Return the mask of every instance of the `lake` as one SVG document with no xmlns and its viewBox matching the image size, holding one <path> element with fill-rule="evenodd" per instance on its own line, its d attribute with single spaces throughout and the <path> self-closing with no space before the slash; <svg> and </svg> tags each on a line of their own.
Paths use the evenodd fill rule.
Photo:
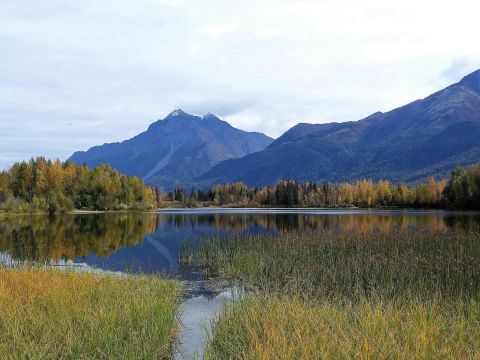
<svg viewBox="0 0 480 360">
<path fill-rule="evenodd" d="M 191 280 L 201 279 L 200 273 L 195 271 L 183 271 L 179 265 L 179 254 L 183 246 L 195 246 L 202 238 L 213 234 L 222 237 L 237 233 L 248 234 L 297 230 L 334 229 L 341 231 L 366 231 L 373 229 L 415 228 L 433 231 L 442 231 L 455 226 L 479 228 L 480 214 L 472 212 L 394 210 L 336 210 L 314 209 L 169 209 L 154 213 L 110 213 L 57 215 L 53 217 L 35 215 L 25 216 L 18 215 L 0 218 L 0 261 L 11 265 L 34 262 L 61 265 L 92 267 L 100 270 L 151 273 L 165 273 Z"/>
</svg>

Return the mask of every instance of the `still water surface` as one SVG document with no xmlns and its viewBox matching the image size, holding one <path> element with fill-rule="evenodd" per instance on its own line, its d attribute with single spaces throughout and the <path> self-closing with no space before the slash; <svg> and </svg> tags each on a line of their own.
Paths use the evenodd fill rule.
<svg viewBox="0 0 480 360">
<path fill-rule="evenodd" d="M 219 236 L 227 236 L 235 233 L 246 234 L 271 233 L 288 230 L 334 229 L 340 231 L 367 231 L 371 229 L 379 229 L 383 230 L 407 227 L 437 231 L 457 226 L 479 229 L 480 213 L 466 212 L 391 210 L 333 210 L 311 209 L 196 209 L 194 210 L 167 210 L 157 213 L 113 213 L 64 215 L 52 217 L 44 216 L 13 216 L 0 218 L 0 261 L 14 263 L 32 262 L 82 265 L 110 271 L 123 271 L 149 273 L 164 273 L 185 278 L 189 280 L 196 280 L 200 275 L 196 272 L 184 272 L 179 265 L 179 257 L 182 246 L 196 246 L 201 238 L 212 235 Z"/>
</svg>

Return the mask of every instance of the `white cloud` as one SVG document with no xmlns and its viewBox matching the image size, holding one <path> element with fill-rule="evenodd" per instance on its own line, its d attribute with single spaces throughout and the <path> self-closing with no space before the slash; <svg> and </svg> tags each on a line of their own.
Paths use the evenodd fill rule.
<svg viewBox="0 0 480 360">
<path fill-rule="evenodd" d="M 216 112 L 241 129 L 263 131 L 272 136 L 277 136 L 297 122 L 319 122 L 356 120 L 378 110 L 384 111 L 424 96 L 460 78 L 465 73 L 480 67 L 480 49 L 477 45 L 479 1 L 461 0 L 454 2 L 433 1 L 331 0 L 234 0 L 226 2 L 219 0 L 108 0 L 102 1 L 5 0 L 0 3 L 0 142 L 0 166 L 38 154 L 65 159 L 74 151 L 105 142 L 125 139 L 143 130 L 152 122 L 179 107 L 195 113 Z"/>
</svg>

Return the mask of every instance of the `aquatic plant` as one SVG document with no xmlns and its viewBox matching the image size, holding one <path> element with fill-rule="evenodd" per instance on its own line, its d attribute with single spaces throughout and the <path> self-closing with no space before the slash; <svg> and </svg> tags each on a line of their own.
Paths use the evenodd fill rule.
<svg viewBox="0 0 480 360">
<path fill-rule="evenodd" d="M 474 230 L 424 231 L 411 229 L 391 231 L 336 231 L 332 229 L 309 232 L 287 232 L 277 235 L 234 236 L 228 239 L 213 237 L 204 239 L 199 249 L 191 249 L 185 259 L 201 265 L 207 275 L 224 277 L 247 290 L 247 295 L 233 304 L 227 305 L 213 326 L 213 331 L 206 349 L 206 359 L 260 359 L 385 358 L 479 358 L 480 351 L 480 233 Z"/>
<path fill-rule="evenodd" d="M 194 257 L 206 273 L 212 276 L 219 275 L 238 282 L 252 290 L 270 291 L 289 295 L 302 296 L 306 299 L 325 299 L 342 296 L 349 301 L 373 296 L 389 299 L 404 298 L 448 298 L 468 297 L 480 294 L 480 232 L 457 229 L 446 231 L 421 231 L 407 230 L 380 231 L 374 230 L 367 232 L 324 230 L 312 232 L 288 232 L 278 235 L 258 235 L 236 236 L 226 239 L 211 237 L 203 240 L 198 250 L 193 250 L 189 257 Z"/>
</svg>

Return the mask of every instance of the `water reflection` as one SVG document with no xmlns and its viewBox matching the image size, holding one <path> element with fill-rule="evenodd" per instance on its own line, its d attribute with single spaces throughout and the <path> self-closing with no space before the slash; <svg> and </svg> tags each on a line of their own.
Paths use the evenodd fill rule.
<svg viewBox="0 0 480 360">
<path fill-rule="evenodd" d="M 93 214 L 64 215 L 55 217 L 35 216 L 16 216 L 0 218 L 0 253 L 15 261 L 27 261 L 61 263 L 67 261 L 83 263 L 107 270 L 119 271 L 164 272 L 180 274 L 178 263 L 180 249 L 186 244 L 195 246 L 204 235 L 215 234 L 225 236 L 232 233 L 245 233 L 276 232 L 302 229 L 312 231 L 319 229 L 334 229 L 340 231 L 355 231 L 366 232 L 372 229 L 387 230 L 398 228 L 413 228 L 442 231 L 455 226 L 478 229 L 480 216 L 475 213 L 455 213 L 439 211 L 424 212 L 406 211 L 311 211 L 313 210 L 255 212 L 238 210 L 234 211 L 192 212 L 181 211 L 156 214 L 138 213 Z M 199 276 L 191 272 L 182 275 L 194 279 Z"/>
<path fill-rule="evenodd" d="M 247 232 L 253 229 L 261 229 L 277 231 L 328 229 L 333 229 L 343 231 L 353 231 L 366 232 L 373 229 L 382 230 L 415 228 L 433 231 L 440 231 L 457 226 L 468 228 L 477 227 L 480 219 L 480 214 L 464 212 L 426 211 L 359 211 L 355 212 L 351 211 L 344 214 L 340 211 L 336 212 L 330 211 L 326 214 L 322 213 L 255 213 L 227 213 L 205 214 L 186 213 L 170 214 L 162 214 L 158 216 L 166 222 L 173 220 L 174 225 L 181 228 L 190 227 L 194 228 L 206 225 L 217 231 L 236 232 Z"/>
<path fill-rule="evenodd" d="M 137 215 L 124 214 L 116 216 L 106 215 L 68 215 L 52 217 L 36 216 L 16 216 L 0 220 L 0 251 L 6 251 L 15 260 L 27 260 L 43 262 L 50 260 L 56 262 L 60 260 L 74 260 L 80 257 L 85 257 L 91 253 L 101 257 L 107 257 L 120 249 L 140 243 L 145 234 L 155 232 L 156 224 L 156 219 L 154 215 Z"/>
</svg>

